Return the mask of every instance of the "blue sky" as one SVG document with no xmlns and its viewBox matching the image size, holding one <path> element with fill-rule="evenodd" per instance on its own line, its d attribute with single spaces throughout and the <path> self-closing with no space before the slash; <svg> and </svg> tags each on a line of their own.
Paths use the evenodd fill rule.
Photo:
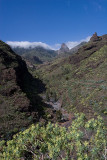
<svg viewBox="0 0 107 160">
<path fill-rule="evenodd" d="M 37 42 L 41 42 L 54 46 L 54 44 L 60 44 L 63 42 L 80 42 L 83 38 L 83 40 L 89 36 L 90 36 L 95 32 L 99 33 L 98 34 L 98 35 L 102 35 L 107 33 L 107 0 L 0 0 L 0 39 L 4 41 L 24 41 Z"/>
</svg>

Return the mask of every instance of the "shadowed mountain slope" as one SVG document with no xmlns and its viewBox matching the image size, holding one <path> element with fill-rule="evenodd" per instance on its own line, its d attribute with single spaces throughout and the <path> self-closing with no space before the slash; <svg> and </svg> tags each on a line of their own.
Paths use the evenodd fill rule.
<svg viewBox="0 0 107 160">
<path fill-rule="evenodd" d="M 1 41 L 0 42 L 0 135 L 10 132 L 9 133 L 18 131 L 20 128 L 25 127 L 32 123 L 33 122 L 38 121 L 40 117 L 44 115 L 44 110 L 43 108 L 44 104 L 43 104 L 41 99 L 38 95 L 38 93 L 40 93 L 45 90 L 45 85 L 38 79 L 34 79 L 32 75 L 28 72 L 26 65 L 26 64 L 22 59 L 22 58 L 14 53 L 8 45 Z"/>
</svg>

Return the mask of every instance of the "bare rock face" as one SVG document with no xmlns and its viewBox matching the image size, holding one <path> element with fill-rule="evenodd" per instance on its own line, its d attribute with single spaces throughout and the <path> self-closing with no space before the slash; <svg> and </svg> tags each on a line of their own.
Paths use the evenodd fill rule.
<svg viewBox="0 0 107 160">
<path fill-rule="evenodd" d="M 107 34 L 100 36 L 98 36 L 96 32 L 95 32 L 91 38 L 90 40 L 91 42 L 104 41 L 102 42 L 107 41 Z"/>
<path fill-rule="evenodd" d="M 96 31 L 91 38 L 90 41 L 93 42 L 101 40 L 102 39 L 98 36 L 97 35 Z"/>
<path fill-rule="evenodd" d="M 65 52 L 69 52 L 69 49 L 65 43 L 62 43 L 61 47 L 58 51 L 58 54 L 65 53 Z"/>
</svg>

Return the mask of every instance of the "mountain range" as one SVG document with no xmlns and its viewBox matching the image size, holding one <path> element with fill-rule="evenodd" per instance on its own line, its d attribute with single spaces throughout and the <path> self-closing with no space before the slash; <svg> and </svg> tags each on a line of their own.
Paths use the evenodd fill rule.
<svg viewBox="0 0 107 160">
<path fill-rule="evenodd" d="M 87 119 L 94 118 L 98 115 L 102 116 L 106 123 L 107 107 L 106 109 L 107 103 L 107 35 L 99 36 L 95 33 L 91 38 L 89 42 L 82 42 L 81 44 L 70 50 L 64 43 L 59 51 L 47 50 L 39 47 L 32 49 L 15 48 L 13 52 L 11 47 L 2 41 L 0 41 L 0 139 L 6 139 L 10 137 L 15 133 L 19 132 L 21 129 L 23 130 L 29 126 L 30 124 L 39 122 L 46 123 L 49 121 L 54 122 L 60 121 L 62 124 L 62 115 L 66 113 L 71 115 L 71 119 L 69 122 L 69 116 L 67 121 L 71 124 L 73 118 L 75 113 L 79 113 L 81 112 L 86 114 Z M 34 68 L 27 67 L 24 59 L 34 65 L 38 63 Z M 51 108 L 59 105 L 62 110 L 54 110 Z"/>
<path fill-rule="evenodd" d="M 24 49 L 26 48 L 18 48 L 20 47 L 13 48 L 14 52 L 20 55 L 28 61 L 29 61 L 35 64 L 42 64 L 44 62 L 52 60 L 53 58 L 57 56 L 57 54 L 54 50 L 48 49 L 46 49 L 42 47 L 37 46 L 39 47 Z"/>
<path fill-rule="evenodd" d="M 86 43 L 88 42 L 81 42 L 80 44 L 75 47 L 71 49 L 69 49 L 65 43 L 62 43 L 61 48 L 58 50 L 47 49 L 43 47 L 38 46 L 33 48 L 31 47 L 27 48 L 21 47 L 12 47 L 13 51 L 22 57 L 27 63 L 27 64 L 31 63 L 29 64 L 40 64 L 51 61 L 56 58 L 63 57 L 67 56 L 74 53 L 78 51 L 78 49 Z"/>
</svg>

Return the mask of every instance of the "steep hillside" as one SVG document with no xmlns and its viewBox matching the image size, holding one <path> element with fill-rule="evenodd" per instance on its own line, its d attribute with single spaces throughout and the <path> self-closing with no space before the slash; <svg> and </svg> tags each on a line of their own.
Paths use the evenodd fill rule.
<svg viewBox="0 0 107 160">
<path fill-rule="evenodd" d="M 44 104 L 38 94 L 45 90 L 45 86 L 44 85 L 40 80 L 35 78 L 35 80 L 33 77 L 28 71 L 25 63 L 20 56 L 16 55 L 11 49 L 8 45 L 1 41 L 0 42 L 0 138 L 4 135 L 6 136 L 18 131 L 19 130 L 23 127 L 26 127 L 33 122 L 37 122 L 40 118 L 44 116 L 45 108 L 46 105 Z"/>
<path fill-rule="evenodd" d="M 46 84 L 48 95 L 49 93 L 50 99 L 55 91 L 58 100 L 59 98 L 62 102 L 62 107 L 66 108 L 70 113 L 79 112 L 84 112 L 87 116 L 88 117 L 93 117 L 98 114 L 102 114 L 100 115 L 105 119 L 107 112 L 106 108 L 107 104 L 107 35 L 101 36 L 100 36 L 96 39 L 95 33 L 90 41 L 85 45 L 79 49 L 77 53 L 70 56 L 68 58 L 58 59 L 54 61 L 50 64 L 42 65 L 38 66 L 36 75 L 37 75 L 43 79 Z"/>
<path fill-rule="evenodd" d="M 25 59 L 30 61 L 35 64 L 40 64 L 46 61 L 50 61 L 51 60 L 56 56 L 57 56 L 57 53 L 53 50 L 46 49 L 41 47 L 38 47 L 26 49 L 17 47 L 18 48 L 13 48 L 14 52 L 20 55 L 25 58 Z"/>
<path fill-rule="evenodd" d="M 84 160 L 91 159 L 95 159 L 102 160 L 106 158 L 106 128 L 104 122 L 106 122 L 107 107 L 107 35 L 96 38 L 96 33 L 87 44 L 79 49 L 77 53 L 72 55 L 69 57 L 56 59 L 52 62 L 43 64 L 39 66 L 35 66 L 31 71 L 36 76 L 35 80 L 28 71 L 25 63 L 21 58 L 12 51 L 10 47 L 1 41 L 0 42 L 0 159 L 6 160 L 15 159 L 31 160 L 36 159 L 54 159 L 58 160 L 63 159 L 80 159 Z M 38 94 L 41 96 L 48 105 L 44 104 Z M 47 123 L 48 121 L 55 122 L 58 120 L 58 124 Z M 38 124 L 33 124 L 28 127 L 29 124 L 37 122 L 38 120 Z M 13 134 L 19 131 L 21 131 L 12 137 Z M 44 81 L 44 84 L 38 79 L 39 78 Z M 68 116 L 68 119 L 65 119 L 64 116 Z M 57 109 L 52 111 L 52 107 Z"/>
</svg>

